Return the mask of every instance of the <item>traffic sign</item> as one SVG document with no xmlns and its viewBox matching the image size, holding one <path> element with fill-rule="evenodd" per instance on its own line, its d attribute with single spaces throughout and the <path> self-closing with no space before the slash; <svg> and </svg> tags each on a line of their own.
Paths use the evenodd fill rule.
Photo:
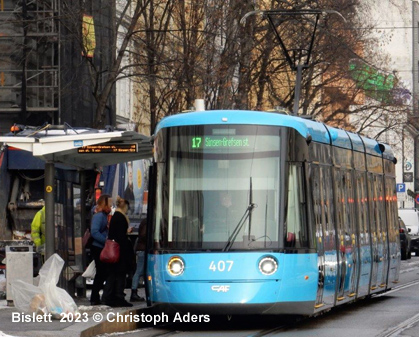
<svg viewBox="0 0 419 337">
<path fill-rule="evenodd" d="M 403 172 L 403 182 L 413 182 L 413 172 Z"/>
<path fill-rule="evenodd" d="M 416 204 L 419 204 L 419 194 L 417 195 L 416 196 L 415 200 Z"/>
<path fill-rule="evenodd" d="M 404 168 L 406 171 L 410 171 L 411 170 L 413 166 L 410 162 L 406 162 Z"/>
<path fill-rule="evenodd" d="M 398 184 L 396 184 L 396 189 L 397 193 L 405 193 L 406 191 L 406 184 L 402 183 Z"/>
</svg>

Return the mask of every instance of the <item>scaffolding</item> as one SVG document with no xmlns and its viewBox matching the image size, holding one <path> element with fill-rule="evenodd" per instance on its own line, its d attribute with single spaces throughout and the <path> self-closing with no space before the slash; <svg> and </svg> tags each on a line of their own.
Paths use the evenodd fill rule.
<svg viewBox="0 0 419 337">
<path fill-rule="evenodd" d="M 59 101 L 59 28 L 58 20 L 59 14 L 59 0 L 0 0 L 0 115 L 3 120 L 12 120 L 16 122 L 25 124 L 38 121 L 40 119 L 54 121 L 58 115 Z"/>
</svg>

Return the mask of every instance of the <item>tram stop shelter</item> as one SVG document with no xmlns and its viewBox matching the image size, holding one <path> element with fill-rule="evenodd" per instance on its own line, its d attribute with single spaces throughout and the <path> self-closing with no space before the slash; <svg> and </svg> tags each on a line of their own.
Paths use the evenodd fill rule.
<svg viewBox="0 0 419 337">
<path fill-rule="evenodd" d="M 7 146 L 30 152 L 36 157 L 45 161 L 45 187 L 44 191 L 45 207 L 45 255 L 46 259 L 55 253 L 54 201 L 54 188 L 55 164 L 61 164 L 77 168 L 80 172 L 80 179 L 81 185 L 85 184 L 84 170 L 95 169 L 104 166 L 135 160 L 151 158 L 153 146 L 151 137 L 145 136 L 133 131 L 112 131 L 83 128 L 74 128 L 66 126 L 47 126 L 39 129 L 29 128 L 0 137 L 0 141 Z M 87 216 L 83 206 L 81 216 L 83 227 Z M 85 203 L 85 197 L 82 192 L 81 203 Z M 81 228 L 84 234 L 85 228 Z"/>
</svg>

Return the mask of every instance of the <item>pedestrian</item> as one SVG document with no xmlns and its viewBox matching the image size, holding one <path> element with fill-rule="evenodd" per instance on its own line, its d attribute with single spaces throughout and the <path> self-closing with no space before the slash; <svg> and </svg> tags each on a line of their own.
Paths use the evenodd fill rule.
<svg viewBox="0 0 419 337">
<path fill-rule="evenodd" d="M 33 240 L 37 252 L 41 253 L 43 255 L 45 251 L 45 206 L 43 206 L 35 215 L 31 224 L 31 234 L 32 242 Z"/>
<path fill-rule="evenodd" d="M 146 226 L 147 220 L 143 219 L 140 224 L 138 231 L 138 236 L 135 247 L 137 265 L 136 266 L 136 270 L 132 280 L 131 292 L 130 301 L 143 301 L 146 300 L 138 295 L 138 288 L 141 276 L 144 280 L 145 273 L 144 269 L 145 263 L 146 236 Z"/>
<path fill-rule="evenodd" d="M 124 199 L 128 201 L 130 204 L 130 209 L 128 214 L 133 214 L 135 210 L 135 199 L 134 195 L 133 174 L 133 163 L 134 162 L 130 161 L 126 163 L 127 168 L 127 172 L 128 182 L 123 195 Z"/>
<path fill-rule="evenodd" d="M 118 196 L 116 203 L 116 208 L 109 225 L 109 230 L 108 239 L 116 241 L 119 244 L 120 250 L 119 262 L 106 264 L 108 269 L 108 274 L 102 298 L 105 304 L 112 307 L 131 307 L 133 305 L 125 300 L 125 294 L 124 292 L 126 279 L 126 275 L 130 270 L 134 256 L 133 248 L 131 242 L 128 238 L 127 234 L 129 230 L 129 220 L 127 216 L 127 213 L 129 209 L 129 201 Z"/>
<path fill-rule="evenodd" d="M 107 272 L 106 265 L 100 261 L 100 254 L 105 244 L 108 233 L 108 219 L 110 216 L 112 201 L 111 197 L 107 194 L 103 194 L 97 199 L 96 212 L 92 217 L 91 226 L 91 235 L 93 238 L 91 249 L 91 254 L 96 266 L 96 274 L 94 279 L 90 301 L 91 305 L 97 305 L 101 304 L 100 295 L 99 293 L 107 277 Z"/>
</svg>

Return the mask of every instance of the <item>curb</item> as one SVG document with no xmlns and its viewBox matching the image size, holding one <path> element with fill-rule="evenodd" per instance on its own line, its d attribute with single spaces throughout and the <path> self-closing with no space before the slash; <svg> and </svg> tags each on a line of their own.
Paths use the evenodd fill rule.
<svg viewBox="0 0 419 337">
<path fill-rule="evenodd" d="M 84 330 L 80 332 L 80 337 L 91 337 L 103 334 L 109 333 L 126 332 L 138 329 L 144 327 L 149 327 L 150 324 L 142 322 L 110 322 L 106 320 L 101 322 Z M 141 313 L 148 314 L 152 314 L 152 307 L 146 307 L 144 308 L 140 308 L 130 309 L 125 311 L 119 312 L 122 315 L 141 315 Z"/>
</svg>

